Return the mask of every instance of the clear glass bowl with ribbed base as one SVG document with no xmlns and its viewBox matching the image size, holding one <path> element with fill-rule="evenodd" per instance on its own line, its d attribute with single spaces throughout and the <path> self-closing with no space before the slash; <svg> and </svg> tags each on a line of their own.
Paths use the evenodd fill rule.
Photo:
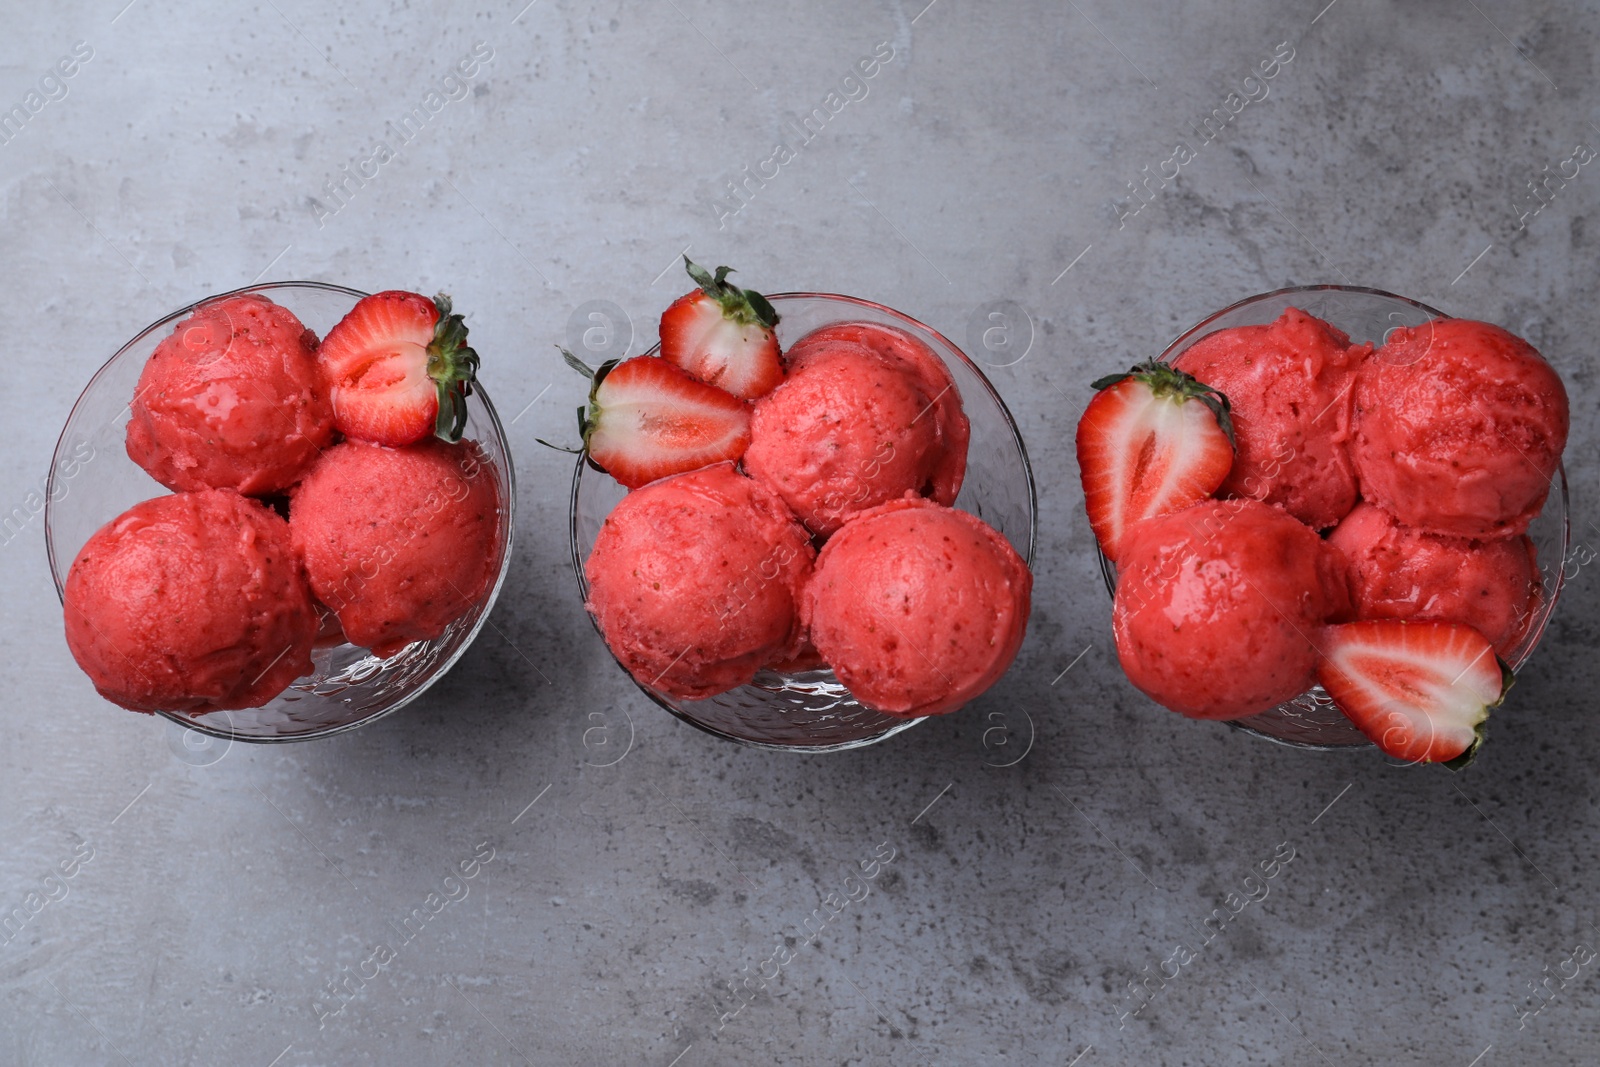
<svg viewBox="0 0 1600 1067">
<path fill-rule="evenodd" d="M 417 698 L 459 659 L 484 623 L 507 573 L 512 548 L 515 481 L 508 443 L 488 394 L 478 385 L 470 398 L 465 437 L 477 442 L 487 457 L 502 500 L 498 572 L 489 590 L 471 611 L 451 623 L 437 639 L 413 643 L 385 660 L 347 642 L 313 651 L 314 670 L 262 707 L 194 715 L 162 712 L 167 719 L 217 738 L 253 742 L 299 741 L 328 736 L 378 719 Z M 148 358 L 179 322 L 202 304 L 247 293 L 259 294 L 290 310 L 320 339 L 366 294 L 345 287 L 313 282 L 277 282 L 257 285 L 207 298 L 163 317 L 122 346 L 94 376 L 71 410 L 52 459 L 45 510 L 46 551 L 59 596 L 72 562 L 92 533 L 134 504 L 169 492 L 127 456 L 124 439 L 137 382 Z"/>
<path fill-rule="evenodd" d="M 846 322 L 877 323 L 909 332 L 935 352 L 948 369 L 971 425 L 967 472 L 955 507 L 973 513 L 1001 532 L 1031 566 L 1033 554 L 1036 504 L 1031 470 L 1023 443 L 1007 407 L 982 372 L 957 346 L 924 324 L 891 309 L 851 297 L 828 294 L 794 293 L 768 296 L 781 318 L 776 331 L 782 349 L 821 326 Z M 762 747 L 807 752 L 837 751 L 865 746 L 910 728 L 922 720 L 887 716 L 860 704 L 828 669 L 788 673 L 764 670 L 749 684 L 704 700 L 682 700 L 639 685 L 649 698 L 679 718 L 717 737 Z M 580 595 L 587 601 L 588 590 L 582 567 L 605 519 L 627 491 L 612 478 L 590 468 L 580 456 L 572 482 L 570 525 L 572 560 Z"/>
<path fill-rule="evenodd" d="M 1347 286 L 1320 285 L 1289 288 L 1250 297 L 1213 314 L 1181 334 L 1159 357 L 1169 363 L 1203 337 L 1222 329 L 1272 323 L 1289 307 L 1297 308 L 1326 321 L 1348 334 L 1353 342 L 1383 343 L 1391 331 L 1446 317 L 1443 313 L 1413 300 L 1380 290 Z M 1226 722 L 1228 726 L 1289 746 L 1317 750 L 1368 746 L 1372 744 L 1337 708 L 1318 685 L 1268 712 Z M 1518 646 L 1505 658 L 1514 671 L 1525 665 L 1543 634 L 1564 584 L 1569 536 L 1567 484 L 1564 469 L 1558 466 L 1546 504 L 1527 532 L 1535 547 L 1542 580 L 1541 599 Z M 1116 567 L 1101 554 L 1100 563 L 1108 591 L 1115 595 Z"/>
</svg>

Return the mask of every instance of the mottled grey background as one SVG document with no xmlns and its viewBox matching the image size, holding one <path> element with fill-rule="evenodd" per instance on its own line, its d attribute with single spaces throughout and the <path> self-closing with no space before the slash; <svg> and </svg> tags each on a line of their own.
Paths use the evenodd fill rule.
<svg viewBox="0 0 1600 1067">
<path fill-rule="evenodd" d="M 1571 390 L 1574 541 L 1596 546 L 1597 165 L 1585 167 L 1519 230 L 1530 187 L 1600 136 L 1600 16 L 1592 5 L 1501 0 L 979 3 L 509 0 L 506 4 L 77 1 L 10 7 L 0 47 L 0 109 L 19 104 L 79 41 L 93 53 L 0 149 L 8 382 L 0 504 L 27 508 L 74 396 L 119 343 L 172 308 L 261 277 L 454 292 L 511 429 L 520 479 L 518 550 L 493 623 L 449 677 L 410 709 L 354 734 L 306 745 L 188 750 L 176 728 L 104 705 L 70 662 L 36 517 L 0 548 L 6 588 L 0 634 L 0 913 L 23 906 L 64 863 L 76 873 L 0 952 L 0 1064 L 362 1064 L 1316 1064 L 1565 1065 L 1600 1059 L 1600 992 L 1596 914 L 1596 573 L 1578 556 L 1552 628 L 1470 772 L 1393 768 L 1371 751 L 1307 754 L 1167 714 L 1130 689 L 1116 666 L 1069 442 L 1091 378 L 1153 352 L 1214 307 L 1281 285 L 1344 280 L 1393 290 L 1524 333 L 1562 369 Z M 579 387 L 554 357 L 577 308 L 605 300 L 630 317 L 634 352 L 649 346 L 684 248 L 702 263 L 733 262 L 756 287 L 853 292 L 905 310 L 961 341 L 991 303 L 1010 300 L 1018 339 L 987 354 L 1035 459 L 1041 503 L 1036 612 L 1017 667 L 979 704 L 860 753 L 803 758 L 748 750 L 708 738 L 646 703 L 613 665 L 576 602 L 564 534 L 569 460 L 534 441 L 568 436 Z M 894 56 L 737 214 L 727 190 L 882 41 Z M 1127 983 L 1156 969 L 1282 843 L 1295 858 L 1134 1018 Z M 373 954 L 463 859 L 494 856 L 338 1014 L 318 1025 L 317 997 Z M 1294 58 L 1137 216 L 1127 183 L 1152 172 L 1285 41 Z M 752 973 L 881 845 L 894 860 L 736 1016 L 728 984 Z M 493 59 L 404 146 L 384 126 L 419 105 L 481 41 Z M 382 140 L 399 153 L 341 205 L 324 190 Z"/>
</svg>

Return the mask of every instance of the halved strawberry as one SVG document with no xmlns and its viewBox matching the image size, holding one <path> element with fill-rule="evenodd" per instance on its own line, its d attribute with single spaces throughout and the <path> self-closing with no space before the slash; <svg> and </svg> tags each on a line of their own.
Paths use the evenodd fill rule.
<svg viewBox="0 0 1600 1067">
<path fill-rule="evenodd" d="M 661 356 L 701 381 L 718 387 L 742 399 L 755 399 L 772 391 L 785 377 L 774 329 L 780 318 L 762 294 L 740 288 L 725 281 L 732 268 L 719 265 L 714 276 L 684 256 L 686 272 L 701 288 L 678 299 L 662 314 L 659 331 Z"/>
<path fill-rule="evenodd" d="M 1104 554 L 1115 562 L 1125 530 L 1140 520 L 1176 511 L 1206 499 L 1219 487 L 1231 469 L 1235 450 L 1228 398 L 1193 377 L 1166 364 L 1153 360 L 1134 366 L 1129 372 L 1099 379 L 1092 384 L 1098 391 L 1079 421 L 1076 436 L 1077 455 L 1089 521 Z"/>
<path fill-rule="evenodd" d="M 624 361 L 610 360 L 594 372 L 564 348 L 562 352 L 568 364 L 592 379 L 588 408 L 578 408 L 580 430 L 590 463 L 632 490 L 666 476 L 726 461 L 738 462 L 750 442 L 750 410 L 747 404 L 723 390 L 694 379 L 676 365 L 654 356 L 638 356 Z"/>
<path fill-rule="evenodd" d="M 479 362 L 478 354 L 466 344 L 467 330 L 461 315 L 451 313 L 451 298 L 441 293 L 431 300 L 409 291 L 386 291 L 362 298 L 327 334 L 319 349 L 319 361 L 330 390 L 336 428 L 348 437 L 399 447 L 433 434 L 450 443 L 459 442 L 466 420 L 466 397 L 470 395 Z"/>
<path fill-rule="evenodd" d="M 1475 629 L 1463 624 L 1433 621 L 1368 620 L 1327 627 L 1323 632 L 1323 658 L 1317 679 L 1343 713 L 1385 753 L 1410 762 L 1442 762 L 1454 769 L 1468 763 L 1482 742 L 1489 709 L 1500 704 L 1515 678 L 1508 666 L 1497 657 L 1489 641 Z"/>
</svg>

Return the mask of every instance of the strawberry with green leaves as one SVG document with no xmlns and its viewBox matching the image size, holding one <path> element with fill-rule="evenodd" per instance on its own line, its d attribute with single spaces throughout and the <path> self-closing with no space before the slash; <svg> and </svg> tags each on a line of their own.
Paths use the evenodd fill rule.
<svg viewBox="0 0 1600 1067">
<path fill-rule="evenodd" d="M 480 357 L 466 342 L 468 332 L 461 315 L 452 313 L 450 298 L 442 293 L 431 299 L 407 291 L 385 291 L 362 298 L 348 314 L 328 332 L 319 349 L 318 361 L 330 390 L 336 428 L 347 437 L 397 447 L 416 442 L 432 434 L 450 443 L 459 442 L 466 422 L 466 402 L 476 378 Z"/>
<path fill-rule="evenodd" d="M 1232 466 L 1234 454 L 1233 430 L 1226 396 L 1167 364 L 1152 360 L 1136 365 L 1128 372 L 1099 379 L 1092 384 L 1098 391 L 1079 421 L 1076 434 L 1077 455 L 1088 518 L 1104 554 L 1115 562 L 1126 530 L 1140 520 L 1174 512 L 1206 499 L 1223 483 Z"/>
<path fill-rule="evenodd" d="M 773 330 L 780 318 L 762 294 L 741 288 L 725 280 L 732 268 L 719 266 L 713 275 L 684 256 L 686 271 L 700 288 L 678 299 L 663 313 L 660 323 L 660 356 L 701 381 L 720 388 L 741 399 L 752 400 L 770 393 L 785 378 L 779 346 Z"/>
<path fill-rule="evenodd" d="M 740 461 L 750 440 L 750 409 L 746 403 L 726 391 L 696 379 L 671 362 L 651 355 L 608 361 L 595 371 L 564 349 L 565 362 L 591 379 L 588 406 L 578 408 L 579 425 L 589 462 L 631 490 L 666 476 L 698 469 L 714 463 Z"/>
</svg>

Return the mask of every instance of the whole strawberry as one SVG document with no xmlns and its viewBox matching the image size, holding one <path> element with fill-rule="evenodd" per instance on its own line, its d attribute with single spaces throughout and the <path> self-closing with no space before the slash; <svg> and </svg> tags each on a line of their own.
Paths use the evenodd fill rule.
<svg viewBox="0 0 1600 1067">
<path fill-rule="evenodd" d="M 720 388 L 741 399 L 752 400 L 770 393 L 785 378 L 779 346 L 773 330 L 780 318 L 765 297 L 754 291 L 739 288 L 725 280 L 732 268 L 719 265 L 713 275 L 685 257 L 686 272 L 701 288 L 682 296 L 663 313 L 660 323 L 660 356 L 701 381 Z"/>
<path fill-rule="evenodd" d="M 385 291 L 365 297 L 323 338 L 318 358 L 331 393 L 335 427 L 347 437 L 397 447 L 410 444 L 432 434 L 449 443 L 459 442 L 465 425 L 466 407 L 479 364 L 478 354 L 466 344 L 467 330 L 461 315 L 452 313 L 450 297 L 441 293 L 432 299 L 407 291 Z"/>
</svg>

